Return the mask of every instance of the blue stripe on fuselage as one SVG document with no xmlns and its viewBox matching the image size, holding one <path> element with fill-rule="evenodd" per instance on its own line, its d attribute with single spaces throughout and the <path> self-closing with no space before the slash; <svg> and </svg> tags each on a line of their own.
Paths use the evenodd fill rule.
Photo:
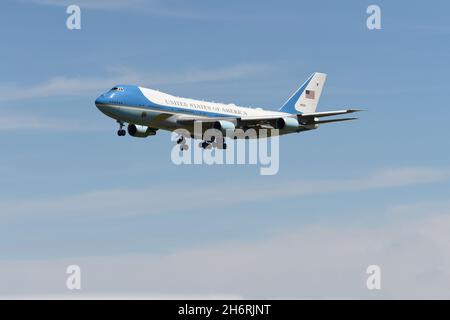
<svg viewBox="0 0 450 320">
<path fill-rule="evenodd" d="M 110 94 L 106 93 L 104 98 L 97 99 L 96 103 L 100 103 L 113 105 L 142 108 L 155 111 L 160 111 L 163 113 L 170 113 L 185 114 L 212 117 L 226 117 L 235 118 L 240 116 L 199 110 L 188 109 L 180 107 L 161 105 L 153 102 L 143 95 L 143 94 L 137 86 L 123 85 L 118 86 L 124 89 L 122 92 L 114 93 Z"/>
</svg>

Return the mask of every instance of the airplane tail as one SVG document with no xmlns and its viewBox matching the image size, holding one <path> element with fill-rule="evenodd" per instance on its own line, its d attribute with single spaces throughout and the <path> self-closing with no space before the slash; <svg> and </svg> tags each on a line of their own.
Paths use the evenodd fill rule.
<svg viewBox="0 0 450 320">
<path fill-rule="evenodd" d="M 326 80 L 326 74 L 316 72 L 310 76 L 306 82 L 291 96 L 279 110 L 279 111 L 293 114 L 314 113 L 317 107 L 318 102 L 320 98 L 322 91 L 324 85 Z"/>
</svg>

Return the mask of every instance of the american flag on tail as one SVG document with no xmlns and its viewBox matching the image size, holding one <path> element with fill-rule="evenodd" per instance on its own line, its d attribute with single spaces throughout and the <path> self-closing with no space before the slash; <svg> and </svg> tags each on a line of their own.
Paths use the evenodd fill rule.
<svg viewBox="0 0 450 320">
<path fill-rule="evenodd" d="M 315 97 L 315 91 L 311 90 L 306 90 L 305 98 L 312 99 L 316 98 Z"/>
</svg>

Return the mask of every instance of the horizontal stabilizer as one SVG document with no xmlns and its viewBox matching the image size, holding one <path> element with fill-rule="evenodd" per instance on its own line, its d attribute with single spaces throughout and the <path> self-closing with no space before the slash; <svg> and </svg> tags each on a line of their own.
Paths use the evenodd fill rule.
<svg viewBox="0 0 450 320">
<path fill-rule="evenodd" d="M 314 124 L 320 124 L 336 122 L 347 121 L 353 120 L 357 120 L 359 118 L 342 118 L 340 119 L 335 119 L 323 120 L 315 121 Z"/>
<path fill-rule="evenodd" d="M 327 111 L 322 112 L 304 113 L 297 116 L 304 118 L 305 117 L 323 117 L 339 115 L 352 113 L 361 111 L 363 110 L 355 109 L 349 109 L 345 110 Z"/>
</svg>

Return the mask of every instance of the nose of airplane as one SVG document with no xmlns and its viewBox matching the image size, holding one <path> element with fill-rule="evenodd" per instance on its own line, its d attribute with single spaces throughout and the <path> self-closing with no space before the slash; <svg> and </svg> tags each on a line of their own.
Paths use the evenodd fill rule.
<svg viewBox="0 0 450 320">
<path fill-rule="evenodd" d="M 103 94 L 99 96 L 95 101 L 95 105 L 98 107 L 100 107 L 98 106 L 106 103 L 106 99 L 105 94 Z"/>
</svg>

